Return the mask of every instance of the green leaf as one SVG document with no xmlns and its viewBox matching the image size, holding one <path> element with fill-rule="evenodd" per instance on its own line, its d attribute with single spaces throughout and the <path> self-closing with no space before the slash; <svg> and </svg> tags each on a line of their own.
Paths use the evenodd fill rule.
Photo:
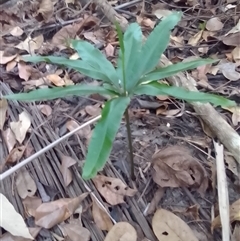
<svg viewBox="0 0 240 241">
<path fill-rule="evenodd" d="M 150 82 L 152 83 L 144 84 L 140 85 L 135 89 L 134 94 L 141 95 L 143 94 L 155 96 L 158 95 L 167 95 L 190 102 L 200 102 L 205 103 L 209 102 L 217 106 L 219 105 L 222 106 L 235 106 L 236 104 L 235 102 L 227 99 L 223 97 L 217 95 L 200 92 L 186 90 L 186 89 L 180 87 L 170 86 L 156 82 Z"/>
<path fill-rule="evenodd" d="M 167 77 L 172 76 L 180 72 L 196 68 L 199 66 L 204 65 L 210 64 L 215 62 L 219 60 L 207 59 L 198 59 L 190 62 L 183 62 L 167 66 L 168 67 L 159 68 L 145 75 L 139 82 L 140 83 L 147 81 L 153 81 L 162 79 Z"/>
<path fill-rule="evenodd" d="M 85 61 L 81 60 L 71 60 L 63 57 L 49 56 L 27 56 L 29 57 L 24 57 L 23 60 L 30 62 L 36 63 L 41 62 L 45 62 L 60 65 L 73 69 L 81 73 L 94 79 L 101 80 L 105 82 L 112 83 L 109 79 L 102 71 L 95 68 L 90 65 Z"/>
<path fill-rule="evenodd" d="M 102 116 L 100 120 L 94 129 L 92 137 L 89 145 L 88 152 L 84 166 L 82 175 L 84 179 L 89 179 L 94 177 L 97 173 L 97 172 L 103 168 L 110 154 L 112 148 L 112 144 L 114 140 L 122 119 L 123 114 L 127 107 L 130 102 L 130 97 L 118 97 L 120 98 L 115 98 L 107 102 L 105 106 L 102 111 Z"/>
<path fill-rule="evenodd" d="M 74 95 L 79 96 L 86 96 L 88 95 L 97 93 L 105 95 L 117 95 L 113 91 L 105 89 L 105 88 L 100 86 L 82 85 L 78 84 L 80 85 L 77 85 L 62 87 L 47 88 L 34 90 L 28 93 L 22 93 L 14 94 L 3 96 L 3 98 L 15 100 L 26 101 L 34 101 L 47 100 L 65 97 Z"/>
<path fill-rule="evenodd" d="M 121 44 L 121 40 L 120 39 L 120 44 L 121 50 L 119 56 L 118 65 L 118 69 L 124 70 L 124 72 L 125 76 L 120 75 L 119 77 L 123 82 L 125 79 L 126 85 L 126 89 L 128 89 L 128 87 L 132 81 L 131 76 L 133 76 L 135 71 L 134 70 L 134 66 L 137 62 L 139 60 L 139 56 L 142 44 L 142 32 L 140 26 L 136 23 L 131 23 L 124 34 L 123 39 L 123 43 Z M 123 45 L 124 47 L 124 51 L 123 53 L 121 45 Z M 120 65 L 121 60 L 124 64 Z"/>
<path fill-rule="evenodd" d="M 71 42 L 73 47 L 78 53 L 80 57 L 83 61 L 88 63 L 90 66 L 99 71 L 106 76 L 107 80 L 106 82 L 111 83 L 112 83 L 116 86 L 119 86 L 119 81 L 117 73 L 114 67 L 101 52 L 101 51 L 96 48 L 91 44 L 85 41 L 77 40 L 72 40 Z"/>
<path fill-rule="evenodd" d="M 156 65 L 157 65 L 160 58 L 163 53 L 167 47 L 170 40 L 171 31 L 176 25 L 180 20 L 182 14 L 178 12 L 174 12 L 174 13 L 164 18 L 155 28 L 151 33 L 143 46 L 141 52 L 138 57 L 138 59 L 133 68 L 133 72 L 129 81 L 128 91 L 130 92 L 136 85 L 140 78 L 147 73 L 153 70 Z"/>
</svg>

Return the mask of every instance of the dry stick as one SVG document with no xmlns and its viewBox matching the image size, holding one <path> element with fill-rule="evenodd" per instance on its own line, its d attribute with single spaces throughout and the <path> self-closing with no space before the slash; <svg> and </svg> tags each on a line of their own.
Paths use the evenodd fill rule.
<svg viewBox="0 0 240 241">
<path fill-rule="evenodd" d="M 228 150 L 234 157 L 240 165 L 240 137 L 237 133 L 218 113 L 213 107 L 213 106 L 209 104 L 205 104 L 198 102 L 192 102 L 191 104 L 196 112 L 201 118 L 209 127 L 212 131 L 217 136 L 219 140 Z M 98 4 L 98 5 L 109 20 L 114 24 L 117 20 L 123 32 L 128 26 L 127 20 L 116 12 L 109 3 L 105 0 L 93 0 L 94 3 Z M 179 73 L 174 76 L 167 78 L 169 82 L 173 85 L 177 86 L 181 86 L 188 90 L 193 91 L 199 91 L 195 86 L 197 85 L 195 80 L 191 77 L 191 82 L 183 73 Z M 161 67 L 173 64 L 164 54 L 162 57 L 159 64 Z"/>
<path fill-rule="evenodd" d="M 0 174 L 0 181 L 1 181 L 24 166 L 38 157 L 43 154 L 47 151 L 51 149 L 58 144 L 64 140 L 71 136 L 78 131 L 83 128 L 95 122 L 101 118 L 101 115 L 98 116 L 92 119 L 80 126 L 63 136 L 58 139 L 52 143 L 42 149 L 36 153 L 26 159 L 13 167 L 2 174 Z"/>
</svg>

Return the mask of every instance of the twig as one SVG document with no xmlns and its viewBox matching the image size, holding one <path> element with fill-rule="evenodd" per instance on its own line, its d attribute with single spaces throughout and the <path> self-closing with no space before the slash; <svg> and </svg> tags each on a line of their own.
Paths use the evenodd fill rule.
<svg viewBox="0 0 240 241">
<path fill-rule="evenodd" d="M 81 129 L 95 122 L 101 118 L 101 115 L 98 116 L 92 119 L 80 126 L 63 136 L 58 139 L 52 143 L 42 149 L 36 153 L 26 159 L 13 167 L 2 174 L 0 174 L 0 181 L 1 181 L 12 174 L 13 173 L 20 169 L 22 167 L 29 163 L 43 154 L 47 151 L 51 149 L 58 144 L 80 130 Z"/>
</svg>

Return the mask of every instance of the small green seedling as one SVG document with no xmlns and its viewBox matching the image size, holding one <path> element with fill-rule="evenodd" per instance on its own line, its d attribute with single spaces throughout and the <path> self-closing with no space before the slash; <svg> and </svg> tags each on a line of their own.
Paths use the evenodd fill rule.
<svg viewBox="0 0 240 241">
<path fill-rule="evenodd" d="M 128 114 L 128 108 L 131 98 L 135 95 L 166 95 L 175 97 L 190 102 L 194 101 L 205 102 L 209 102 L 215 105 L 228 106 L 232 106 L 236 103 L 219 96 L 200 92 L 191 92 L 183 88 L 165 85 L 160 83 L 159 80 L 173 75 L 181 71 L 184 71 L 215 62 L 215 60 L 209 59 L 200 59 L 189 62 L 175 64 L 162 68 L 156 67 L 162 55 L 169 43 L 171 31 L 181 19 L 181 13 L 175 12 L 161 21 L 155 28 L 144 43 L 140 26 L 136 23 L 130 24 L 124 35 L 116 24 L 120 46 L 120 50 L 116 69 L 106 58 L 101 52 L 88 42 L 75 40 L 71 41 L 72 46 L 78 53 L 81 59 L 79 60 L 71 60 L 66 58 L 50 56 L 45 57 L 35 56 L 25 58 L 25 60 L 34 63 L 43 61 L 61 65 L 76 70 L 89 77 L 102 81 L 102 85 L 96 86 L 78 84 L 78 85 L 35 90 L 28 93 L 22 93 L 4 96 L 4 98 L 25 101 L 33 101 L 46 100 L 64 97 L 71 95 L 85 96 L 96 93 L 112 97 L 105 104 L 101 114 L 101 118 L 96 125 L 90 142 L 86 159 L 82 172 L 83 179 L 88 179 L 92 178 L 104 167 L 112 149 L 112 145 L 124 114 L 128 132 L 131 166 L 131 175 L 134 179 L 133 154 L 129 119 Z"/>
</svg>

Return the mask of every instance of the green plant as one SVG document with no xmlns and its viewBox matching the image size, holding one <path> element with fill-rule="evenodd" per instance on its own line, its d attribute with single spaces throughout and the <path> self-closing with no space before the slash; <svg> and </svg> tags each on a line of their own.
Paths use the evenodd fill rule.
<svg viewBox="0 0 240 241">
<path fill-rule="evenodd" d="M 57 64 L 76 70 L 92 78 L 100 80 L 104 83 L 100 86 L 80 85 L 35 90 L 28 93 L 22 93 L 4 96 L 5 98 L 26 101 L 34 101 L 51 99 L 69 96 L 70 95 L 87 95 L 97 93 L 110 96 L 110 100 L 106 102 L 101 114 L 101 118 L 95 127 L 89 146 L 88 152 L 82 173 L 83 178 L 89 179 L 95 176 L 99 170 L 103 168 L 110 154 L 112 148 L 112 144 L 121 122 L 123 114 L 125 117 L 129 141 L 132 179 L 134 176 L 133 157 L 128 107 L 132 96 L 144 94 L 149 95 L 169 95 L 189 102 L 193 101 L 210 102 L 216 105 L 232 106 L 236 103 L 222 97 L 210 94 L 198 92 L 191 92 L 184 89 L 159 83 L 159 80 L 173 75 L 179 72 L 195 68 L 199 66 L 215 62 L 215 60 L 209 59 L 200 59 L 189 62 L 175 64 L 162 68 L 156 68 L 159 60 L 168 45 L 171 31 L 181 18 L 181 13 L 174 13 L 161 21 L 152 32 L 144 44 L 142 40 L 142 34 L 140 26 L 136 23 L 130 24 L 124 35 L 116 24 L 120 46 L 120 51 L 116 69 L 105 57 L 101 52 L 88 42 L 75 40 L 71 41 L 72 46 L 78 53 L 81 59 L 79 60 L 71 60 L 60 57 L 49 56 L 43 57 L 37 56 L 33 56 L 25 58 L 26 61 L 35 62 L 45 61 L 45 62 Z"/>
</svg>

